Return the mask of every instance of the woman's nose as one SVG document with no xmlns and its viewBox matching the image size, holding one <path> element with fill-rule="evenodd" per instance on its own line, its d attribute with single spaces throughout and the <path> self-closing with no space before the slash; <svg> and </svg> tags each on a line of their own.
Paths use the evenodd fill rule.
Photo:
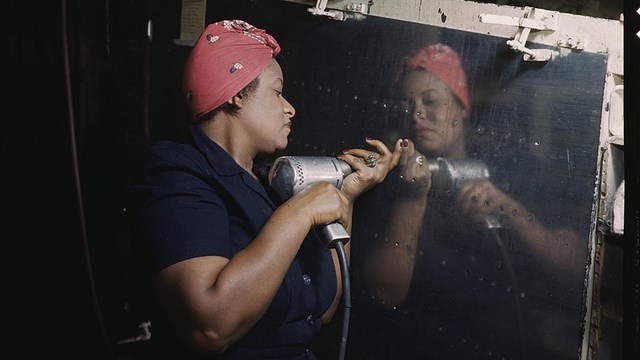
<svg viewBox="0 0 640 360">
<path fill-rule="evenodd" d="M 413 109 L 413 116 L 414 120 L 422 120 L 426 118 L 426 113 L 424 109 L 420 107 L 417 107 Z"/>
<path fill-rule="evenodd" d="M 284 111 L 286 115 L 290 118 L 294 117 L 296 111 L 293 105 L 287 100 L 283 97 L 284 105 Z"/>
</svg>

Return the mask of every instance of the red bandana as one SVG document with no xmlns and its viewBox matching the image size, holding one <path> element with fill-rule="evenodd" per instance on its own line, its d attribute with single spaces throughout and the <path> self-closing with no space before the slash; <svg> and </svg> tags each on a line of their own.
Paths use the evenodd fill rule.
<svg viewBox="0 0 640 360">
<path fill-rule="evenodd" d="M 276 40 L 262 29 L 257 28 L 243 20 L 225 20 L 208 25 L 197 40 L 186 61 L 183 76 L 183 89 L 192 114 L 194 119 L 211 111 L 230 99 L 260 74 L 274 57 L 280 52 L 280 48 Z"/>
<path fill-rule="evenodd" d="M 467 86 L 466 76 L 461 64 L 458 54 L 448 46 L 441 44 L 436 44 L 421 49 L 412 56 L 405 58 L 405 71 L 414 70 L 420 68 L 430 72 L 439 79 L 448 85 L 449 89 L 457 96 L 467 110 L 470 108 Z"/>
</svg>

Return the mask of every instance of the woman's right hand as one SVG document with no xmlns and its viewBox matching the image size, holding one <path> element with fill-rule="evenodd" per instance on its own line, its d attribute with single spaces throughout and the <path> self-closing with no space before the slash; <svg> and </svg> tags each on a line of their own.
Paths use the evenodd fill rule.
<svg viewBox="0 0 640 360">
<path fill-rule="evenodd" d="M 346 224 L 350 211 L 348 199 L 343 192 L 330 183 L 322 181 L 310 185 L 293 196 L 280 206 L 292 207 L 296 209 L 298 214 L 303 215 L 309 219 L 310 227 L 327 224 L 336 221 Z"/>
<path fill-rule="evenodd" d="M 401 182 L 407 185 L 406 189 L 410 189 L 414 193 L 426 195 L 430 189 L 432 184 L 432 175 L 428 168 L 428 159 L 416 149 L 413 142 L 410 140 L 405 140 L 403 143 L 403 150 L 400 157 L 396 171 L 401 180 Z"/>
</svg>

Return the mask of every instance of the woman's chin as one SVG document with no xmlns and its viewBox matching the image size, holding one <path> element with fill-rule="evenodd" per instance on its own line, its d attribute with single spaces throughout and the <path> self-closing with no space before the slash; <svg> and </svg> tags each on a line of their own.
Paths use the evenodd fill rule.
<svg viewBox="0 0 640 360">
<path fill-rule="evenodd" d="M 421 141 L 416 143 L 416 147 L 418 151 L 428 157 L 433 154 L 437 154 L 441 152 L 439 146 L 433 142 L 428 140 L 423 140 Z"/>
<path fill-rule="evenodd" d="M 276 144 L 276 151 L 281 151 L 285 149 L 288 145 L 288 139 L 284 139 L 286 140 L 280 142 Z"/>
</svg>

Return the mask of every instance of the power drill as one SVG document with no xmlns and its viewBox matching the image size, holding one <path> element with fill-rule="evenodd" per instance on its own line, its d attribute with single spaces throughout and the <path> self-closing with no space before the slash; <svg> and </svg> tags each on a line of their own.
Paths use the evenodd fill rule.
<svg viewBox="0 0 640 360">
<path fill-rule="evenodd" d="M 295 194 L 307 187 L 318 182 L 324 181 L 333 184 L 336 188 L 340 189 L 344 178 L 352 172 L 350 165 L 344 161 L 333 157 L 325 156 L 282 156 L 275 159 L 269 171 L 268 180 L 270 185 L 278 195 L 283 202 Z M 329 248 L 335 247 L 335 241 L 341 241 L 344 245 L 350 240 L 350 236 L 342 225 L 337 222 L 324 225 L 318 227 L 324 245 Z"/>
</svg>

